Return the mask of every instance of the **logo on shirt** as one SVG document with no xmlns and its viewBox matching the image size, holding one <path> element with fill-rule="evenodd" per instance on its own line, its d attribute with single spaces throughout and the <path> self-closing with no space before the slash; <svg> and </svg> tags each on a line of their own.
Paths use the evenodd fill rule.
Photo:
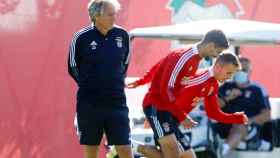
<svg viewBox="0 0 280 158">
<path fill-rule="evenodd" d="M 118 37 L 120 36 L 116 37 L 116 40 L 115 38 L 117 46 L 118 48 L 122 48 L 123 46 L 123 41 L 122 37 Z"/>
<path fill-rule="evenodd" d="M 181 80 L 181 85 L 185 86 L 186 85 L 188 84 L 189 78 L 190 77 L 184 76 Z"/>
<path fill-rule="evenodd" d="M 202 88 L 201 92 L 205 92 L 206 88 Z"/>
<path fill-rule="evenodd" d="M 91 49 L 94 50 L 97 48 L 97 43 L 94 41 L 92 41 L 90 45 Z"/>
<path fill-rule="evenodd" d="M 245 95 L 246 98 L 250 98 L 252 93 L 250 92 L 252 91 L 247 91 L 246 90 Z"/>
<path fill-rule="evenodd" d="M 191 65 L 188 70 L 188 71 L 192 71 L 193 67 Z"/>
<path fill-rule="evenodd" d="M 231 90 L 226 90 L 225 94 L 227 95 L 225 96 L 229 96 L 231 92 Z"/>
</svg>

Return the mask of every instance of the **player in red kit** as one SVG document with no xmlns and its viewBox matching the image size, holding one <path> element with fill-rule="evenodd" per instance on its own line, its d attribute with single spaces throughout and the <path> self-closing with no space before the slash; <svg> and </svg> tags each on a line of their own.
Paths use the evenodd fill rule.
<svg viewBox="0 0 280 158">
<path fill-rule="evenodd" d="M 194 125 L 193 121 L 187 115 L 200 101 L 204 102 L 206 112 L 209 117 L 223 123 L 234 123 L 245 124 L 248 120 L 245 114 L 241 112 L 239 112 L 232 114 L 226 114 L 221 111 L 217 102 L 218 82 L 222 82 L 228 79 L 239 69 L 240 65 L 237 57 L 228 53 L 219 56 L 213 68 L 193 76 L 183 76 L 180 84 L 183 88 L 174 93 L 175 100 L 169 103 L 163 102 L 157 102 L 153 103 L 153 98 L 151 102 L 144 102 L 143 105 L 145 114 L 154 132 L 156 139 L 160 145 L 161 151 L 158 151 L 154 148 L 148 151 L 148 148 L 144 148 L 143 153 L 146 154 L 153 153 L 153 157 L 179 157 L 194 158 L 196 157 L 187 140 L 184 140 L 184 136 L 178 128 L 180 124 L 187 125 Z M 164 62 L 160 62 L 158 69 L 154 70 L 155 74 L 159 71 L 164 71 L 159 69 Z M 179 142 L 179 146 L 183 147 L 184 150 L 181 154 L 177 142 Z M 165 91 L 162 87 L 158 87 L 160 92 Z M 146 96 L 151 94 L 148 92 Z M 153 80 L 156 79 L 154 75 Z"/>
<path fill-rule="evenodd" d="M 221 30 L 212 30 L 207 32 L 201 41 L 189 48 L 185 48 L 177 49 L 173 51 L 168 55 L 162 59 L 149 70 L 144 77 L 132 83 L 128 84 L 127 88 L 132 88 L 151 82 L 151 86 L 148 93 L 146 95 L 144 101 L 144 105 L 160 105 L 169 104 L 175 101 L 175 97 L 182 87 L 180 83 L 186 76 L 193 76 L 197 70 L 200 62 L 202 58 L 208 57 L 210 58 L 217 57 L 221 52 L 229 47 L 229 44 L 227 38 Z M 173 142 L 177 140 L 172 136 L 167 136 L 168 141 L 164 142 L 166 145 L 175 147 Z M 188 150 L 189 149 L 188 145 L 184 150 Z M 161 91 L 158 90 L 161 89 Z"/>
<path fill-rule="evenodd" d="M 151 103 L 156 104 L 154 103 L 162 104 L 162 102 L 169 103 L 174 101 L 175 99 L 174 97 L 176 94 L 182 87 L 180 83 L 184 76 L 190 76 L 194 75 L 202 58 L 208 57 L 210 58 L 217 57 L 221 52 L 229 47 L 229 44 L 223 32 L 219 30 L 212 30 L 207 32 L 201 41 L 189 48 L 185 48 L 177 49 L 173 51 L 168 55 L 162 59 L 150 69 L 146 75 L 142 78 L 132 83 L 128 84 L 128 88 L 132 88 L 141 85 L 151 82 L 151 87 L 147 96 L 146 94 L 145 101 L 148 105 L 150 101 Z M 161 93 L 157 90 L 160 88 L 163 90 Z"/>
</svg>

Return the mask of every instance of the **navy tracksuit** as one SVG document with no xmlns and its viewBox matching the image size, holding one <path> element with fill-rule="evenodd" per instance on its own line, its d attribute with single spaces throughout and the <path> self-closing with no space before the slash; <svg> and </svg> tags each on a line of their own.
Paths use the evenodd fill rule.
<svg viewBox="0 0 280 158">
<path fill-rule="evenodd" d="M 129 135 L 129 128 L 128 109 L 126 105 L 126 99 L 124 91 L 124 82 L 128 65 L 129 55 L 129 35 L 125 30 L 119 27 L 115 26 L 104 36 L 96 27 L 91 25 L 82 29 L 76 33 L 75 33 L 70 46 L 69 52 L 68 69 L 69 73 L 77 83 L 79 87 L 77 95 L 77 111 L 78 131 L 80 138 L 80 143 L 90 145 L 98 145 L 104 130 L 107 136 L 109 144 L 121 145 L 130 143 L 128 139 Z"/>
</svg>

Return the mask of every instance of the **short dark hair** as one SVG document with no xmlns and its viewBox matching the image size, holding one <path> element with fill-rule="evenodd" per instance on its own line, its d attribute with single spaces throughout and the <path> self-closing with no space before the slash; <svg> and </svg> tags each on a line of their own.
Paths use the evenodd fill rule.
<svg viewBox="0 0 280 158">
<path fill-rule="evenodd" d="M 245 57 L 241 57 L 239 58 L 240 62 L 242 62 L 251 63 L 249 59 Z"/>
<path fill-rule="evenodd" d="M 237 56 L 231 53 L 223 53 L 219 55 L 216 61 L 216 63 L 222 64 L 226 65 L 224 64 L 232 64 L 238 68 L 239 70 L 241 67 L 241 65 L 239 60 Z"/>
<path fill-rule="evenodd" d="M 242 69 L 241 67 L 242 71 L 249 72 L 251 69 L 251 62 L 248 58 L 244 57 L 240 57 L 239 59 L 241 64 Z"/>
<path fill-rule="evenodd" d="M 203 43 L 208 43 L 213 42 L 217 48 L 218 47 L 219 47 L 227 49 L 229 47 L 229 43 L 224 33 L 223 32 L 223 31 L 216 29 L 212 30 L 211 30 L 207 32 L 202 40 Z"/>
</svg>

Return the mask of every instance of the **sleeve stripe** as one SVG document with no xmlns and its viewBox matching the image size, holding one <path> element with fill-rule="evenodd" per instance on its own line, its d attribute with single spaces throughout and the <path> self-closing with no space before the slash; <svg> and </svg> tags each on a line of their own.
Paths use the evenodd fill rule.
<svg viewBox="0 0 280 158">
<path fill-rule="evenodd" d="M 192 48 L 191 50 L 189 50 L 182 55 L 176 64 L 174 69 L 173 70 L 169 81 L 168 84 L 169 87 L 174 87 L 175 82 L 178 75 L 180 71 L 183 67 L 186 62 L 194 55 Z"/>
<path fill-rule="evenodd" d="M 163 130 L 160 125 L 159 121 L 156 116 L 151 116 L 152 119 L 156 129 L 156 133 L 157 133 L 159 137 L 163 137 L 164 135 Z"/>
<path fill-rule="evenodd" d="M 186 87 L 186 88 L 200 84 L 206 81 L 210 78 L 210 74 L 208 73 L 204 73 L 203 75 L 199 76 L 198 77 L 193 79 L 189 81 Z"/>
<path fill-rule="evenodd" d="M 208 80 L 210 76 L 209 73 L 204 73 L 204 74 L 195 78 L 188 81 L 188 85 L 193 86 L 191 85 L 198 84 L 199 84 L 207 80 L 207 78 Z"/>
<path fill-rule="evenodd" d="M 125 64 L 128 64 L 130 60 L 132 47 L 131 46 L 131 38 L 129 36 L 129 51 L 126 59 Z"/>
<path fill-rule="evenodd" d="M 73 69 L 74 76 L 75 75 L 76 77 L 80 76 L 78 74 L 78 70 L 75 66 Z"/>
<path fill-rule="evenodd" d="M 70 49 L 70 65 L 71 67 L 75 67 L 77 66 L 75 60 L 75 50 L 76 42 L 79 36 L 84 33 L 92 29 L 92 27 L 90 26 L 88 27 L 87 27 L 79 32 L 76 33 L 73 38 L 71 42 Z"/>
<path fill-rule="evenodd" d="M 188 83 L 191 84 L 197 82 L 199 82 L 202 78 L 207 77 L 209 77 L 210 76 L 207 70 L 206 72 L 196 77 L 189 80 Z"/>
</svg>

